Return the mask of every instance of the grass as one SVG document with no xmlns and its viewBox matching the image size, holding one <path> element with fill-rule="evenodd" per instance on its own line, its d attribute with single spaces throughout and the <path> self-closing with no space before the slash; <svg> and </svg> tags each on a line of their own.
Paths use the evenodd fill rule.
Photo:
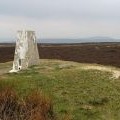
<svg viewBox="0 0 120 120">
<path fill-rule="evenodd" d="M 27 70 L 17 73 L 9 74 L 5 74 L 0 76 L 0 89 L 4 88 L 6 86 L 12 86 L 15 90 L 19 96 L 24 98 L 27 95 L 32 91 L 35 90 L 41 91 L 51 98 L 53 103 L 53 108 L 58 120 L 68 119 L 71 120 L 119 120 L 120 118 L 120 78 L 116 79 L 113 79 L 111 73 L 102 71 L 94 70 L 85 70 L 80 68 L 83 67 L 83 64 L 76 63 L 72 62 L 68 62 L 53 60 L 41 60 L 41 64 L 38 66 L 33 66 Z M 12 64 L 8 63 L 7 63 L 8 68 Z M 2 70 L 3 68 L 3 63 L 2 65 Z"/>
<path fill-rule="evenodd" d="M 55 116 L 53 112 L 53 109 L 52 104 L 50 99 L 46 97 L 41 93 L 37 91 L 34 92 L 30 94 L 23 99 L 19 98 L 15 91 L 12 89 L 8 87 L 6 88 L 5 88 L 1 91 L 0 92 L 0 119 L 3 120 L 55 120 Z"/>
</svg>

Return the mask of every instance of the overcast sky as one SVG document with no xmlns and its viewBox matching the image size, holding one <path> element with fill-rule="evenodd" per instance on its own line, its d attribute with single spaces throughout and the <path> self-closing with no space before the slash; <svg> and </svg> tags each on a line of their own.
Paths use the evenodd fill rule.
<svg viewBox="0 0 120 120">
<path fill-rule="evenodd" d="M 120 0 L 0 0 L 0 38 L 14 38 L 15 35 L 17 30 L 26 29 L 31 30 L 35 30 L 38 38 L 78 38 L 96 36 L 107 36 L 111 37 L 120 38 Z"/>
</svg>

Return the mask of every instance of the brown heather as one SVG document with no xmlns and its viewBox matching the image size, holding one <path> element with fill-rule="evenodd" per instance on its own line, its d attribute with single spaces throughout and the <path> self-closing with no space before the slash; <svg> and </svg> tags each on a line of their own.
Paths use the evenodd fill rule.
<svg viewBox="0 0 120 120">
<path fill-rule="evenodd" d="M 36 91 L 32 93 L 23 99 L 19 98 L 15 91 L 13 89 L 9 88 L 6 88 L 0 91 L 0 120 L 55 120 L 54 114 L 53 111 L 53 107 L 50 99 L 46 97 L 41 93 Z"/>
</svg>

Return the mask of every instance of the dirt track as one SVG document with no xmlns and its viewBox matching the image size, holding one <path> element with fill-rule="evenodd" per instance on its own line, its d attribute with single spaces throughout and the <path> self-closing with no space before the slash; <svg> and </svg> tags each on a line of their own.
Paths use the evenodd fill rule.
<svg viewBox="0 0 120 120">
<path fill-rule="evenodd" d="M 120 67 L 120 42 L 119 44 L 117 43 L 104 43 L 100 44 L 83 44 L 65 45 L 38 45 L 39 50 L 40 58 L 49 59 L 58 59 L 63 60 L 74 61 L 84 63 L 94 63 L 106 65 L 110 65 Z M 14 49 L 15 49 L 13 45 L 11 45 L 7 44 L 7 45 L 0 47 L 0 63 L 5 62 L 13 60 L 14 54 Z"/>
</svg>

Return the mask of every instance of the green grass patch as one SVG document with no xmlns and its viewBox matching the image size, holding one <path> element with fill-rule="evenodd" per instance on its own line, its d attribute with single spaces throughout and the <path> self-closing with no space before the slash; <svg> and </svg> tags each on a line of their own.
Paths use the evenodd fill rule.
<svg viewBox="0 0 120 120">
<path fill-rule="evenodd" d="M 38 90 L 43 92 L 52 99 L 54 106 L 54 110 L 60 120 L 66 115 L 68 115 L 74 120 L 119 120 L 120 118 L 120 114 L 119 116 L 120 110 L 120 79 L 113 79 L 111 73 L 95 70 L 90 70 L 76 69 L 81 66 L 81 64 L 68 62 L 55 61 L 49 60 L 45 60 L 38 66 L 34 66 L 30 68 L 27 70 L 14 74 L 6 74 L 1 76 L 0 79 L 0 88 L 2 88 L 7 85 L 12 86 L 21 97 L 23 97 L 30 93 L 32 91 L 37 89 Z M 67 63 L 71 64 L 73 65 L 61 66 L 63 67 L 60 66 Z"/>
</svg>

